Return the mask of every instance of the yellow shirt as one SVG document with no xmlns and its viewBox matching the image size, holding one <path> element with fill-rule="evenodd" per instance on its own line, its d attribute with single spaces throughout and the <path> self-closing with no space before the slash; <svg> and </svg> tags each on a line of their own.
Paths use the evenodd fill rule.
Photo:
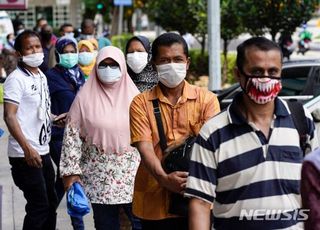
<svg viewBox="0 0 320 230">
<path fill-rule="evenodd" d="M 157 156 L 161 161 L 162 157 L 162 152 L 160 147 L 158 131 L 153 109 L 152 99 L 158 99 L 161 112 L 161 116 L 165 134 L 167 139 L 167 144 L 169 146 L 190 135 L 197 135 L 205 121 L 212 117 L 220 111 L 220 107 L 216 95 L 209 91 L 189 84 L 185 81 L 183 92 L 176 105 L 172 105 L 162 92 L 159 85 L 149 91 L 146 91 L 136 96 L 132 102 L 130 109 L 130 118 L 131 140 L 132 144 L 143 141 L 152 142 Z M 140 218 L 150 220 L 159 220 L 174 216 L 168 213 L 170 192 L 160 185 L 152 175 L 147 170 L 145 166 L 141 163 L 138 170 L 135 181 L 135 185 L 133 201 L 133 213 Z"/>
</svg>

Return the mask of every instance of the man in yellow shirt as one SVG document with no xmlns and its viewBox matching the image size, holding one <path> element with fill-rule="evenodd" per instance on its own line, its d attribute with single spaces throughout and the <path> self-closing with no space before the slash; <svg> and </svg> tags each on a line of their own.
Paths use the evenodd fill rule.
<svg viewBox="0 0 320 230">
<path fill-rule="evenodd" d="M 141 155 L 142 160 L 136 177 L 133 204 L 133 213 L 141 219 L 142 225 L 142 229 L 150 229 L 155 230 L 160 229 L 173 230 L 188 229 L 188 224 L 187 217 L 180 217 L 169 213 L 169 197 L 171 193 L 183 193 L 185 187 L 188 174 L 187 172 L 178 171 L 170 173 L 166 173 L 161 164 L 163 153 L 160 146 L 160 140 L 156 120 L 154 115 L 153 100 L 158 100 L 163 126 L 167 144 L 169 147 L 189 136 L 193 136 L 197 135 L 201 127 L 208 119 L 212 117 L 220 111 L 220 107 L 216 95 L 209 91 L 189 84 L 184 79 L 190 63 L 190 59 L 188 55 L 188 48 L 185 41 L 180 35 L 173 33 L 165 33 L 158 37 L 152 44 L 152 62 L 156 67 L 158 73 L 159 83 L 156 87 L 135 97 L 130 107 L 131 141 L 138 149 Z"/>
</svg>

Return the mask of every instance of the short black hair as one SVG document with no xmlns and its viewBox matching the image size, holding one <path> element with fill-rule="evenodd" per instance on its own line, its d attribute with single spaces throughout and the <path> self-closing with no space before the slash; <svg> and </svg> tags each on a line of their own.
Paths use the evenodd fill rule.
<svg viewBox="0 0 320 230">
<path fill-rule="evenodd" d="M 6 37 L 6 38 L 8 41 L 11 35 L 15 35 L 13 33 L 9 33 Z"/>
<path fill-rule="evenodd" d="M 74 26 L 70 23 L 65 23 L 61 25 L 59 29 L 60 32 L 63 32 L 64 28 L 67 27 L 72 27 Z"/>
<path fill-rule="evenodd" d="M 170 46 L 176 43 L 181 44 L 183 47 L 184 53 L 188 58 L 188 47 L 186 42 L 183 37 L 176 33 L 168 32 L 169 33 L 165 33 L 156 38 L 152 44 L 152 61 L 153 59 L 154 61 L 158 54 L 158 48 L 161 46 Z"/>
<path fill-rule="evenodd" d="M 281 49 L 278 45 L 278 44 L 264 37 L 253 37 L 246 40 L 237 47 L 237 53 L 236 62 L 237 68 L 241 71 L 243 71 L 243 67 L 246 60 L 246 50 L 252 47 L 255 47 L 259 49 L 259 50 L 266 51 L 275 50 L 279 51 L 279 52 L 281 56 L 281 63 L 283 58 Z"/>
<path fill-rule="evenodd" d="M 25 30 L 16 37 L 14 45 L 14 49 L 19 52 L 22 52 L 23 42 L 24 39 L 30 37 L 37 37 L 41 42 L 41 39 L 38 33 L 34 31 L 30 30 Z"/>
<path fill-rule="evenodd" d="M 43 17 L 39 18 L 38 18 L 36 23 L 38 27 L 39 22 L 42 21 L 47 21 L 47 19 Z"/>
<path fill-rule="evenodd" d="M 85 18 L 82 22 L 81 25 L 81 29 L 82 29 L 88 26 L 92 26 L 95 27 L 94 21 L 93 20 L 89 18 Z"/>
</svg>

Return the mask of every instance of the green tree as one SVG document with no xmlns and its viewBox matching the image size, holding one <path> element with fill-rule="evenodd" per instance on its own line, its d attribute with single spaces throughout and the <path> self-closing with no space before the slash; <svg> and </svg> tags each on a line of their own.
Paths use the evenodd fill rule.
<svg viewBox="0 0 320 230">
<path fill-rule="evenodd" d="M 156 24 L 161 26 L 164 29 L 168 31 L 177 31 L 181 34 L 188 32 L 194 35 L 199 42 L 202 46 L 202 54 L 204 53 L 205 45 L 205 38 L 207 31 L 207 27 L 206 0 L 158 0 L 156 1 L 148 1 L 146 4 L 147 11 L 149 16 Z"/>
<path fill-rule="evenodd" d="M 207 0 L 158 0 L 156 1 L 151 1 L 147 2 L 148 13 L 154 21 L 168 31 L 173 30 L 180 32 L 182 34 L 188 32 L 194 35 L 201 45 L 201 55 L 202 59 L 199 59 L 197 65 L 200 66 L 204 63 L 208 63 L 204 60 L 205 56 L 204 53 L 206 40 L 207 28 Z M 235 5 L 233 0 L 221 0 L 221 37 L 223 41 L 223 56 L 224 56 L 222 76 L 223 76 L 222 82 L 224 83 L 227 81 L 228 61 L 227 57 L 228 51 L 228 46 L 231 40 L 244 32 L 244 28 L 241 23 L 240 16 L 236 5 Z"/>
<path fill-rule="evenodd" d="M 222 0 L 220 5 L 221 11 L 221 38 L 223 41 L 223 55 L 222 76 L 222 84 L 226 83 L 227 81 L 228 69 L 228 46 L 231 40 L 235 38 L 244 32 L 244 27 L 242 25 L 240 17 L 238 13 L 238 9 L 236 5 L 234 4 L 234 0 Z"/>
<path fill-rule="evenodd" d="M 271 34 L 273 42 L 275 40 L 276 34 L 279 32 L 286 32 L 292 34 L 301 23 L 308 21 L 312 16 L 316 9 L 319 3 L 319 0 L 267 0 L 263 1 L 259 0 L 234 0 L 233 3 L 237 6 L 238 14 L 240 17 L 244 26 L 249 33 L 255 35 L 261 35 L 268 32 Z"/>
<path fill-rule="evenodd" d="M 89 18 L 93 19 L 96 13 L 100 12 L 103 16 L 105 22 L 110 23 L 110 19 L 109 15 L 111 11 L 113 8 L 113 0 L 84 0 L 85 6 L 85 11 L 83 17 L 84 18 Z"/>
</svg>

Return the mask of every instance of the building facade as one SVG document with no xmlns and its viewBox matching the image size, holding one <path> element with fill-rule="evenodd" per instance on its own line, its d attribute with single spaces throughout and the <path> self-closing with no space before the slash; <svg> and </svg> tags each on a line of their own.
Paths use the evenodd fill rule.
<svg viewBox="0 0 320 230">
<path fill-rule="evenodd" d="M 76 27 L 80 27 L 85 6 L 81 0 L 28 0 L 28 10 L 11 11 L 7 11 L 9 14 L 11 19 L 14 19 L 18 15 L 20 20 L 24 23 L 26 28 L 31 29 L 36 25 L 37 19 L 42 18 L 46 18 L 49 24 L 53 26 L 53 28 L 58 28 L 64 23 L 70 23 Z"/>
</svg>

